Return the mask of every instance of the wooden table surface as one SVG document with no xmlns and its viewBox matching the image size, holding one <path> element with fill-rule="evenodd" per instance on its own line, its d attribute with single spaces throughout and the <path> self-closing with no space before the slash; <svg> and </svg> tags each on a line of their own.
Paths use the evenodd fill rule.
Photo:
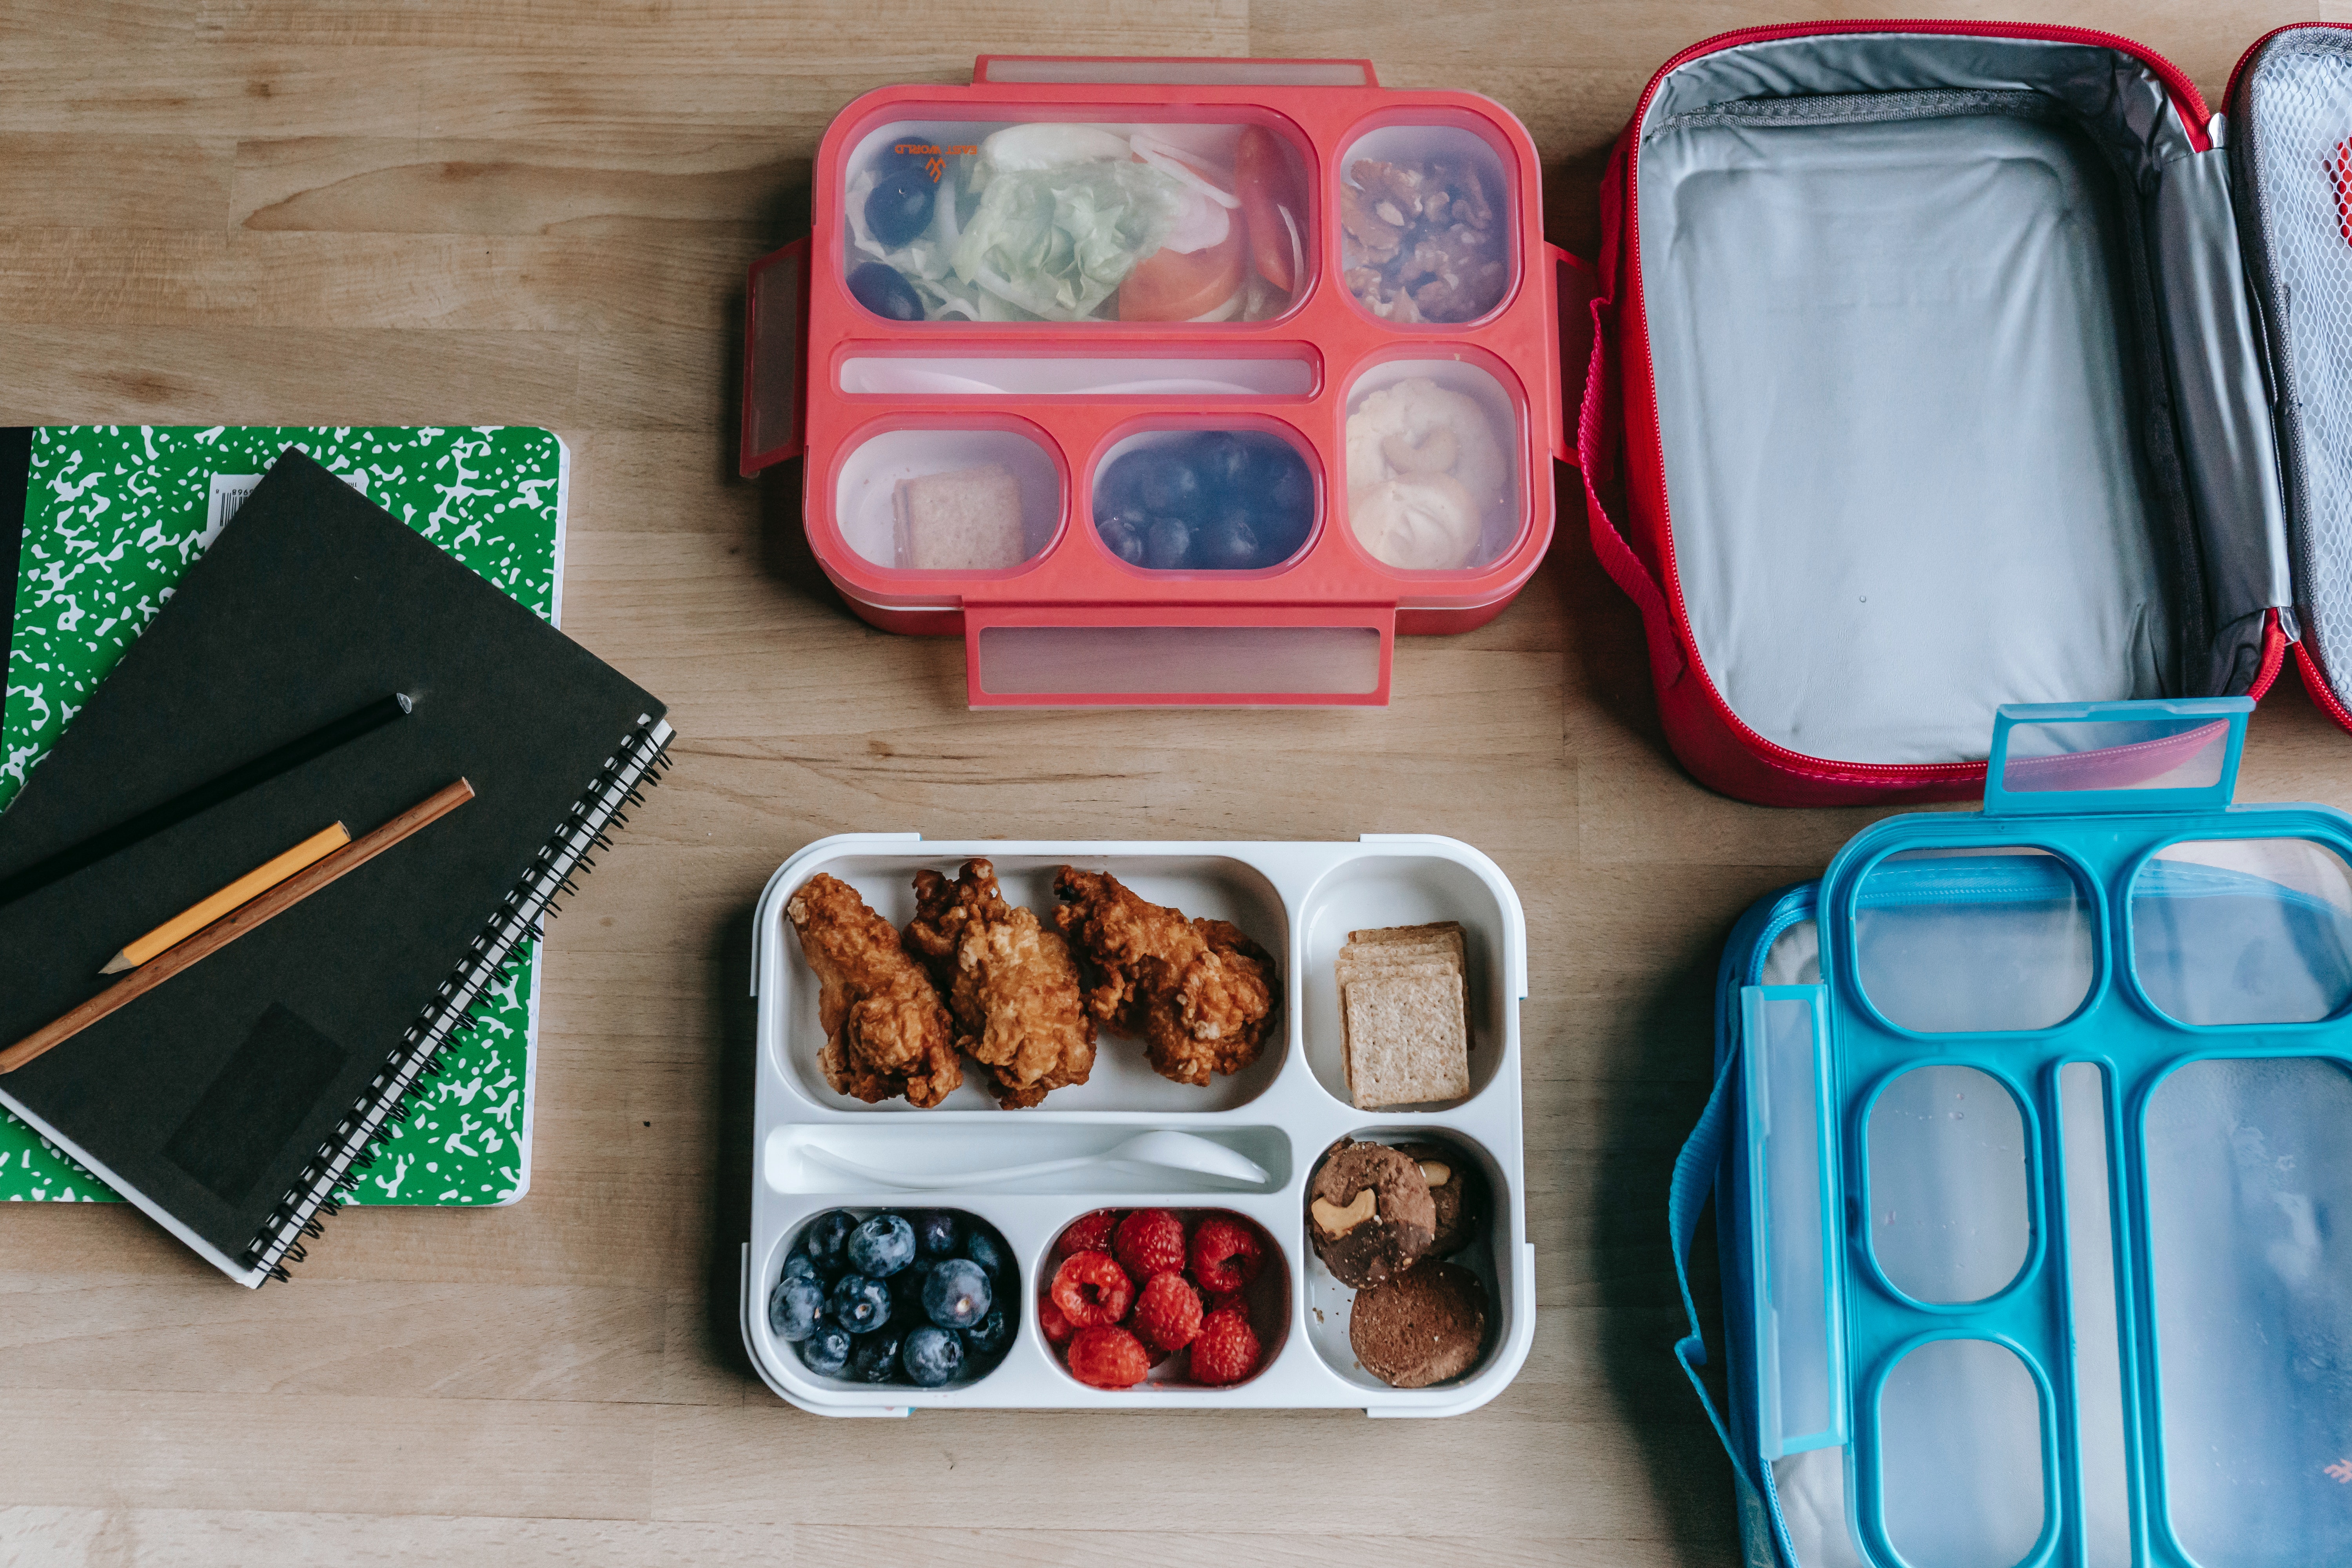
<svg viewBox="0 0 2352 1568">
<path fill-rule="evenodd" d="M 1738 1560 L 1728 1469 L 1668 1352 L 1682 1325 L 1664 1226 L 1669 1165 L 1705 1095 L 1712 968 L 1730 921 L 1765 889 L 1811 875 L 1874 812 L 1759 810 L 1701 791 L 1664 751 L 1633 611 L 1595 566 L 1570 490 L 1551 558 L 1507 615 L 1473 635 L 1401 642 L 1385 710 L 969 712 L 959 642 L 886 637 L 846 616 L 798 541 L 797 484 L 735 479 L 732 426 L 744 265 L 803 223 L 811 154 L 831 115 L 871 87 L 966 79 L 975 52 L 1373 57 L 1386 83 L 1483 90 L 1521 115 L 1545 156 L 1551 237 L 1590 249 L 1599 163 L 1655 66 L 1701 35 L 1803 14 L 1759 0 L 1367 6 L 1328 0 L 1112 0 L 1112 4 L 551 0 L 8 0 L 0 6 L 0 423 L 530 423 L 556 428 L 573 451 L 566 629 L 674 705 L 677 768 L 551 931 L 530 1194 L 499 1212 L 354 1211 L 333 1223 L 292 1285 L 236 1290 L 128 1206 L 16 1205 L 0 1226 L 0 1561 L 74 1563 L 780 1562 L 1728 1563 Z M 894 828 L 947 837 L 1333 838 L 1375 830 L 1448 833 L 1492 853 L 1526 901 L 1532 988 L 1524 1014 L 1528 1205 L 1541 1307 L 1530 1361 L 1498 1401 L 1453 1421 L 1372 1422 L 1360 1414 L 922 1415 L 905 1422 L 828 1422 L 783 1406 L 750 1372 L 733 1322 L 749 1175 L 747 952 L 752 901 L 781 859 L 822 834 Z M 2305 5 L 2176 3 L 1948 9 L 2118 29 L 2167 53 L 2216 100 L 2241 49 Z M 2241 796 L 2352 802 L 2352 742 L 2284 686 L 2254 721 Z"/>
</svg>

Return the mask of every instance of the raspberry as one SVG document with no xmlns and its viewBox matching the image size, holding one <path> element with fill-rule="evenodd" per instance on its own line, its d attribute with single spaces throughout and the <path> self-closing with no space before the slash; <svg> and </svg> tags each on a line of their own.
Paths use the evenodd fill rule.
<svg viewBox="0 0 2352 1568">
<path fill-rule="evenodd" d="M 1239 1291 L 1212 1293 L 1206 1300 L 1203 1306 L 1203 1315 L 1230 1308 L 1239 1310 L 1246 1316 L 1248 1310 L 1246 1298 Z"/>
<path fill-rule="evenodd" d="M 1145 1209 L 1132 1212 L 1117 1226 L 1114 1250 L 1118 1262 L 1133 1278 L 1145 1279 L 1160 1272 L 1181 1272 L 1185 1267 L 1186 1239 L 1182 1222 L 1168 1209 Z"/>
<path fill-rule="evenodd" d="M 1040 1329 L 1049 1344 L 1058 1346 L 1067 1343 L 1076 1331 L 1049 1297 L 1040 1300 L 1038 1306 Z"/>
<path fill-rule="evenodd" d="M 1078 1381 L 1098 1388 L 1127 1388 L 1141 1381 L 1150 1369 L 1149 1356 L 1139 1340 L 1123 1329 L 1100 1324 L 1081 1329 L 1070 1343 L 1066 1360 L 1067 1369 Z"/>
<path fill-rule="evenodd" d="M 1134 1285 L 1109 1255 L 1097 1250 L 1075 1254 L 1061 1264 L 1051 1287 L 1051 1300 L 1070 1324 L 1079 1329 L 1117 1324 L 1124 1319 L 1134 1300 Z"/>
<path fill-rule="evenodd" d="M 1262 1260 L 1262 1249 L 1254 1233 L 1231 1220 L 1213 1218 L 1202 1222 L 1192 1241 L 1192 1273 L 1201 1289 L 1216 1294 L 1239 1290 L 1255 1277 Z"/>
<path fill-rule="evenodd" d="M 1226 1309 L 1209 1314 L 1191 1347 L 1191 1373 L 1194 1382 L 1211 1385 L 1227 1385 L 1245 1380 L 1256 1368 L 1260 1352 L 1260 1344 L 1244 1314 L 1237 1309 Z"/>
<path fill-rule="evenodd" d="M 1111 1248 L 1113 1233 L 1118 1216 L 1116 1211 L 1105 1209 L 1094 1212 L 1080 1217 L 1066 1227 L 1055 1243 L 1054 1251 L 1055 1258 L 1060 1258 L 1088 1251 L 1108 1251 Z"/>
<path fill-rule="evenodd" d="M 1178 1272 L 1162 1271 L 1150 1275 L 1137 1300 L 1132 1328 L 1147 1344 L 1170 1352 L 1186 1347 L 1198 1332 L 1203 1316 L 1199 1295 Z"/>
</svg>

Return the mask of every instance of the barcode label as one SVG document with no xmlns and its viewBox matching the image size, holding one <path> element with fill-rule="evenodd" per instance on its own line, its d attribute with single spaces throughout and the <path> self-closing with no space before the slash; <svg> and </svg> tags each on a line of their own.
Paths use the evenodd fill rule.
<svg viewBox="0 0 2352 1568">
<path fill-rule="evenodd" d="M 232 518 L 259 483 L 263 475 L 215 474 L 211 477 L 205 525 L 194 546 L 198 553 L 209 548 L 226 523 Z M 367 493 L 366 472 L 356 470 L 336 474 L 349 486 L 363 496 Z"/>
</svg>

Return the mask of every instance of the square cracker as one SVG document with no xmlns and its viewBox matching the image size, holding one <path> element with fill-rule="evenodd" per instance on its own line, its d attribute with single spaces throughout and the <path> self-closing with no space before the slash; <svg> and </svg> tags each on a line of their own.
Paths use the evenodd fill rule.
<svg viewBox="0 0 2352 1568">
<path fill-rule="evenodd" d="M 1356 1107 L 1369 1109 L 1462 1099 L 1470 1092 L 1464 982 L 1458 973 L 1362 975 L 1345 983 L 1342 993 L 1349 1085 Z"/>
<path fill-rule="evenodd" d="M 1465 955 L 1464 929 L 1459 921 L 1444 921 L 1420 925 L 1353 931 L 1348 934 L 1347 950 L 1361 952 L 1368 950 L 1384 952 L 1401 949 L 1428 949 L 1450 953 L 1459 965 Z"/>
<path fill-rule="evenodd" d="M 894 531 L 899 566 L 911 569 L 979 571 L 1010 569 L 1027 559 L 1020 487 L 1014 474 L 1003 465 L 989 464 L 957 471 L 914 477 L 899 481 L 893 491 Z"/>
</svg>

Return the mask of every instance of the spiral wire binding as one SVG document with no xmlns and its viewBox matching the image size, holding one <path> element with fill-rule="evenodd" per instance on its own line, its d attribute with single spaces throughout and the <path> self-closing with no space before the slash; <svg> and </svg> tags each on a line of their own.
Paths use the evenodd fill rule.
<svg viewBox="0 0 2352 1568">
<path fill-rule="evenodd" d="M 289 1279 L 287 1266 L 305 1258 L 301 1238 L 320 1237 L 323 1220 L 342 1206 L 334 1196 L 353 1173 L 374 1163 L 368 1152 L 387 1128 L 406 1123 L 420 1079 L 440 1075 L 438 1055 L 455 1030 L 473 1018 L 485 993 L 525 941 L 541 935 L 546 920 L 562 911 L 554 900 L 577 889 L 576 876 L 593 868 L 590 850 L 613 846 L 607 829 L 626 823 L 624 804 L 639 805 L 667 767 L 671 726 L 648 715 L 604 763 L 597 777 L 538 852 L 531 866 L 476 937 L 356 1105 L 321 1144 L 247 1249 L 245 1262 L 271 1280 Z"/>
</svg>

